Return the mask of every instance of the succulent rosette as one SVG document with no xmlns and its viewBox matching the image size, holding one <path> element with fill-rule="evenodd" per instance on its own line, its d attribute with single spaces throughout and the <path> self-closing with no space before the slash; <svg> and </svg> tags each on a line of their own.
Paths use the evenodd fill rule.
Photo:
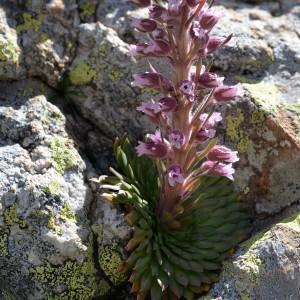
<svg viewBox="0 0 300 300">
<path fill-rule="evenodd" d="M 118 203 L 125 203 L 128 211 L 127 221 L 134 227 L 134 233 L 126 248 L 131 253 L 127 261 L 120 267 L 120 271 L 131 273 L 132 292 L 137 293 L 137 299 L 194 299 L 195 295 L 205 292 L 216 279 L 223 260 L 229 255 L 236 244 L 244 238 L 249 228 L 249 219 L 233 190 L 234 170 L 233 164 L 239 160 L 237 152 L 217 143 L 216 128 L 222 120 L 221 114 L 217 111 L 219 104 L 244 95 L 241 84 L 230 86 L 224 84 L 224 78 L 210 71 L 210 64 L 204 65 L 212 53 L 223 47 L 232 39 L 232 35 L 225 37 L 218 37 L 211 34 L 212 29 L 223 15 L 204 0 L 185 0 L 153 1 L 133 0 L 139 7 L 149 7 L 149 18 L 131 20 L 135 29 L 148 35 L 149 41 L 131 46 L 130 53 L 138 58 L 155 57 L 166 60 L 171 66 L 173 75 L 169 78 L 151 67 L 151 71 L 134 75 L 132 87 L 156 89 L 160 94 L 157 99 L 142 103 L 137 109 L 148 117 L 157 127 L 156 132 L 146 135 L 144 142 L 140 140 L 134 151 L 126 138 L 117 139 L 114 151 L 119 170 L 111 169 L 114 176 L 104 176 L 100 178 L 101 187 L 108 191 L 102 194 L 105 199 Z"/>
</svg>

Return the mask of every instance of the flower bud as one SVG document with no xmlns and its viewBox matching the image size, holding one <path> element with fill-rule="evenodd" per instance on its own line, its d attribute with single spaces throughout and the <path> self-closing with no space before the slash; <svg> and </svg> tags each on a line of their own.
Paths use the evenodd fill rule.
<svg viewBox="0 0 300 300">
<path fill-rule="evenodd" d="M 140 7 L 145 7 L 150 6 L 151 2 L 151 0 L 131 0 L 133 3 Z"/>
<path fill-rule="evenodd" d="M 198 85 L 202 88 L 214 88 L 219 86 L 223 84 L 224 78 L 225 77 L 218 77 L 218 75 L 214 73 L 206 72 L 199 76 Z"/>
<path fill-rule="evenodd" d="M 145 72 L 147 73 L 142 73 L 133 75 L 134 79 L 134 81 L 130 84 L 134 87 L 139 87 L 144 88 L 144 87 L 148 88 L 152 88 L 163 92 L 169 92 L 173 91 L 173 86 L 171 81 L 166 78 L 166 77 L 159 73 L 153 72 Z"/>
<path fill-rule="evenodd" d="M 205 175 L 218 176 L 222 176 L 226 177 L 231 180 L 234 180 L 233 175 L 235 172 L 235 171 L 232 166 L 232 164 L 226 164 L 220 163 L 213 161 L 208 160 L 202 164 L 201 169 L 200 167 L 201 172 L 205 173 Z"/>
<path fill-rule="evenodd" d="M 244 91 L 241 84 L 238 84 L 234 86 L 227 86 L 223 85 L 216 88 L 213 97 L 214 95 L 214 100 L 218 101 L 216 102 L 228 101 L 237 96 L 243 97 L 242 96 L 244 95 Z"/>
<path fill-rule="evenodd" d="M 158 28 L 156 29 L 151 33 L 151 37 L 154 39 L 162 39 L 166 37 L 166 32 L 162 29 Z"/>
<path fill-rule="evenodd" d="M 168 3 L 168 11 L 170 15 L 174 16 L 178 16 L 180 12 L 184 5 L 184 2 L 186 1 L 180 0 L 169 0 Z"/>
<path fill-rule="evenodd" d="M 221 161 L 233 163 L 238 161 L 239 159 L 237 155 L 237 151 L 233 151 L 225 146 L 215 145 L 208 154 L 207 156 L 208 160 L 215 161 Z"/>
<path fill-rule="evenodd" d="M 186 1 L 187 3 L 190 7 L 194 7 L 204 1 L 202 0 L 188 0 Z"/>
<path fill-rule="evenodd" d="M 208 41 L 205 49 L 200 49 L 199 53 L 198 54 L 203 57 L 210 54 L 215 51 L 219 49 L 225 45 L 231 40 L 232 36 L 233 35 L 231 35 L 226 38 L 225 39 L 220 37 L 214 36 L 209 37 L 209 39 Z"/>
<path fill-rule="evenodd" d="M 202 128 L 211 129 L 215 128 L 217 124 L 218 123 L 222 121 L 222 118 L 221 113 L 217 112 L 213 112 L 211 116 L 210 116 L 208 120 L 207 119 L 209 115 L 206 113 L 201 114 L 199 119 L 200 119 L 201 124 L 204 124 Z"/>
<path fill-rule="evenodd" d="M 202 143 L 203 143 L 214 137 L 216 133 L 216 130 L 213 129 L 203 128 L 199 130 L 196 135 L 197 142 Z"/>
<path fill-rule="evenodd" d="M 177 102 L 175 98 L 173 97 L 164 97 L 159 100 L 159 102 L 161 109 L 162 112 L 170 112 L 175 110 L 177 106 Z"/>
<path fill-rule="evenodd" d="M 177 184 L 175 183 L 181 184 L 184 182 L 184 178 L 182 174 L 182 169 L 179 165 L 175 164 L 169 167 L 167 171 L 168 177 L 168 181 L 170 186 L 173 187 Z"/>
<path fill-rule="evenodd" d="M 153 5 L 149 8 L 149 17 L 153 19 L 159 20 L 164 17 L 167 13 L 167 10 L 164 8 L 158 5 L 155 4 Z"/>
<path fill-rule="evenodd" d="M 186 139 L 184 133 L 179 130 L 174 130 L 169 136 L 169 140 L 172 146 L 177 149 L 181 149 L 185 143 Z"/>
<path fill-rule="evenodd" d="M 141 19 L 133 18 L 131 24 L 131 25 L 137 29 L 142 32 L 152 32 L 157 28 L 157 24 L 154 20 L 148 19 Z"/>
<path fill-rule="evenodd" d="M 209 37 L 206 31 L 202 28 L 201 27 L 199 22 L 197 21 L 196 20 L 193 24 L 193 25 L 190 32 L 193 39 L 195 40 L 197 49 L 203 49 L 206 47 L 209 40 Z"/>
<path fill-rule="evenodd" d="M 202 28 L 209 31 L 216 25 L 219 20 L 223 15 L 224 14 L 219 12 L 215 12 L 211 9 L 207 9 L 200 17 L 200 24 Z"/>
<path fill-rule="evenodd" d="M 137 111 L 141 111 L 142 112 L 149 117 L 154 120 L 157 121 L 159 120 L 159 115 L 161 111 L 161 107 L 159 103 L 150 103 L 144 102 L 139 106 L 137 107 Z"/>
</svg>

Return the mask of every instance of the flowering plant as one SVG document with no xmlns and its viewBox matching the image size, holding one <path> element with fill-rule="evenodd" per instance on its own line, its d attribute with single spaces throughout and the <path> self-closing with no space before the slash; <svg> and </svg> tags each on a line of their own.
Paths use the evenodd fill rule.
<svg viewBox="0 0 300 300">
<path fill-rule="evenodd" d="M 120 271 L 133 270 L 130 279 L 133 285 L 131 290 L 137 293 L 139 299 L 177 299 L 181 297 L 192 300 L 194 295 L 206 291 L 209 285 L 216 280 L 217 271 L 220 267 L 220 263 L 230 251 L 244 236 L 249 224 L 248 217 L 242 210 L 230 182 L 233 178 L 234 170 L 232 164 L 238 161 L 237 153 L 222 145 L 218 145 L 215 137 L 217 124 L 222 120 L 221 114 L 215 111 L 219 103 L 228 101 L 235 97 L 244 95 L 240 84 L 229 86 L 224 84 L 224 78 L 210 71 L 211 64 L 204 65 L 202 60 L 229 42 L 233 36 L 223 38 L 211 35 L 211 31 L 222 15 L 207 4 L 205 0 L 169 0 L 162 3 L 149 0 L 133 0 L 140 7 L 149 7 L 149 19 L 132 19 L 132 25 L 138 30 L 148 34 L 150 41 L 131 46 L 130 53 L 138 57 L 158 57 L 167 61 L 172 69 L 172 78 L 168 78 L 150 65 L 150 72 L 135 74 L 132 86 L 157 90 L 160 95 L 159 99 L 141 103 L 137 110 L 142 112 L 158 127 L 154 133 L 146 135 L 146 139 L 135 148 L 136 154 L 126 138 L 116 140 L 114 152 L 121 173 L 111 168 L 114 176 L 102 176 L 100 180 L 102 187 L 111 191 L 102 195 L 105 199 L 128 204 L 129 213 L 126 220 L 134 227 L 134 235 L 125 248 L 132 253 L 128 260 L 120 267 Z"/>
</svg>

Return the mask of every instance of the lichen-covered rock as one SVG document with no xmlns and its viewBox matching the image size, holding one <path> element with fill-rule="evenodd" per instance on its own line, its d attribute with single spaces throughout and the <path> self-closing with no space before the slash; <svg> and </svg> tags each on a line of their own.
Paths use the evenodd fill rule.
<svg viewBox="0 0 300 300">
<path fill-rule="evenodd" d="M 120 254 L 116 230 L 109 235 L 111 239 L 104 244 L 98 231 L 92 230 L 88 216 L 93 199 L 93 195 L 86 181 L 86 166 L 76 148 L 72 139 L 65 130 L 66 120 L 59 109 L 48 102 L 45 96 L 41 95 L 42 89 L 47 95 L 48 87 L 29 81 L 2 88 L 2 105 L 0 109 L 0 270 L 0 298 L 5 299 L 10 295 L 16 299 L 91 299 L 97 296 L 103 296 L 112 292 L 114 287 L 127 279 L 118 275 L 116 269 L 124 257 Z M 24 87 L 28 84 L 36 89 L 25 92 Z M 103 213 L 108 213 L 109 209 L 103 209 Z M 114 212 L 115 220 L 118 212 Z"/>
<path fill-rule="evenodd" d="M 255 205 L 256 212 L 272 214 L 278 212 L 283 208 L 295 203 L 300 200 L 300 175 L 298 167 L 300 160 L 299 119 L 299 111 L 297 112 L 297 104 L 283 104 L 280 100 L 277 87 L 266 82 L 257 84 L 244 84 L 244 87 L 247 92 L 245 97 L 238 101 L 225 106 L 223 111 L 224 117 L 225 131 L 221 131 L 221 135 L 225 142 L 239 151 L 241 159 L 237 166 L 236 179 L 235 184 L 237 188 L 243 195 L 243 199 Z"/>
<path fill-rule="evenodd" d="M 290 217 L 285 219 L 268 230 L 257 234 L 241 245 L 237 253 L 228 261 L 224 265 L 224 269 L 221 275 L 220 282 L 214 285 L 208 296 L 198 299 L 225 300 L 253 300 L 276 299 L 280 300 L 287 299 L 298 300 L 300 292 L 300 266 L 299 262 L 300 256 L 299 246 L 300 238 L 300 221 L 299 212 Z"/>
</svg>

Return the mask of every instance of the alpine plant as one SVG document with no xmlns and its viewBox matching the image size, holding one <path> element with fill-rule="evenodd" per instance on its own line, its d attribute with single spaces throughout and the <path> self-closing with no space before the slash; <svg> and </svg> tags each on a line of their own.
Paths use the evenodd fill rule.
<svg viewBox="0 0 300 300">
<path fill-rule="evenodd" d="M 132 25 L 139 31 L 148 34 L 149 41 L 133 45 L 130 50 L 131 54 L 137 57 L 154 57 L 163 59 L 171 65 L 172 76 L 168 77 L 156 70 L 150 64 L 150 71 L 133 75 L 132 87 L 155 89 L 159 94 L 159 98 L 141 103 L 137 110 L 145 114 L 156 126 L 155 132 L 147 134 L 144 141 L 140 141 L 134 150 L 125 137 L 116 140 L 114 149 L 118 170 L 111 168 L 112 176 L 100 176 L 101 187 L 107 191 L 102 194 L 104 199 L 123 204 L 128 213 L 126 219 L 133 228 L 133 235 L 126 247 L 130 257 L 119 268 L 119 272 L 127 272 L 131 274 L 129 280 L 132 284 L 132 292 L 137 294 L 137 299 L 194 299 L 197 295 L 207 292 L 211 284 L 217 280 L 222 261 L 231 254 L 235 246 L 245 237 L 250 226 L 248 216 L 240 204 L 232 186 L 234 171 L 233 164 L 239 160 L 237 152 L 217 143 L 216 128 L 222 117 L 218 110 L 218 104 L 243 95 L 243 90 L 240 84 L 232 86 L 224 84 L 224 78 L 211 71 L 211 63 L 203 64 L 208 61 L 211 54 L 231 41 L 232 35 L 223 38 L 210 33 L 222 15 L 204 0 L 172 0 L 161 2 L 155 2 L 151 0 L 133 0 L 139 7 L 149 7 L 149 18 L 132 20 Z"/>
</svg>

